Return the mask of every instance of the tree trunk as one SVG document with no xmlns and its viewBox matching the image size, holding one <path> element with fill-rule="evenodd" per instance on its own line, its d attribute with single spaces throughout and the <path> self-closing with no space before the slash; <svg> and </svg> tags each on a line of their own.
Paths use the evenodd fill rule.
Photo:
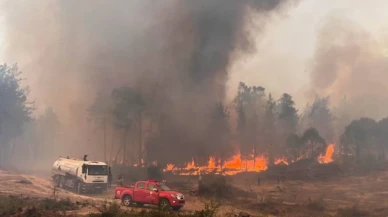
<svg viewBox="0 0 388 217">
<path fill-rule="evenodd" d="M 135 149 L 134 144 L 136 144 L 136 132 L 132 132 L 131 133 L 132 137 L 131 138 L 131 147 L 129 157 L 130 155 L 130 166 L 134 166 L 136 161 L 135 160 L 135 156 L 134 151 L 136 148 Z M 134 134 L 133 136 L 132 133 Z"/>
<path fill-rule="evenodd" d="M 224 154 L 222 154 L 220 158 L 220 166 L 221 170 L 223 170 L 224 156 L 223 158 Z"/>
<path fill-rule="evenodd" d="M 0 166 L 2 166 L 6 167 L 8 163 L 9 158 L 9 154 L 8 151 L 9 147 L 5 144 L 2 144 L 2 146 L 0 146 Z"/>
<path fill-rule="evenodd" d="M 110 158 L 109 160 L 111 164 L 111 167 L 113 162 L 112 156 L 113 157 L 114 144 L 115 140 L 115 132 L 113 128 L 110 129 L 112 129 L 111 142 L 110 154 Z M 115 160 L 117 158 L 116 156 Z"/>
<path fill-rule="evenodd" d="M 123 164 L 126 165 L 126 159 L 127 161 L 126 156 L 127 155 L 126 151 L 127 135 L 128 130 L 126 129 L 124 130 L 123 141 Z"/>
<path fill-rule="evenodd" d="M 139 121 L 139 140 L 138 155 L 138 165 L 140 166 L 142 163 L 142 112 L 140 112 Z"/>
<path fill-rule="evenodd" d="M 346 142 L 343 146 L 343 161 L 344 163 L 348 163 L 348 149 L 349 151 L 348 145 Z"/>
<path fill-rule="evenodd" d="M 296 155 L 295 162 L 297 162 L 299 157 L 300 157 L 300 146 L 298 146 L 296 150 L 297 151 Z"/>
<path fill-rule="evenodd" d="M 314 151 L 314 142 L 309 143 L 311 144 L 311 152 L 310 159 L 314 159 L 314 156 L 313 158 L 314 154 L 313 155 Z"/>
<path fill-rule="evenodd" d="M 119 155 L 121 150 L 122 150 L 123 146 L 120 146 L 115 156 L 114 161 L 116 161 L 117 164 L 117 159 Z"/>
<path fill-rule="evenodd" d="M 242 170 L 242 163 L 244 159 L 243 158 L 242 154 L 240 154 L 241 163 L 240 166 L 240 170 Z M 240 152 L 241 152 L 241 151 L 240 150 Z"/>
<path fill-rule="evenodd" d="M 106 139 L 106 119 L 104 116 L 103 123 L 103 129 L 104 145 L 104 160 L 107 164 L 107 154 Z"/>
<path fill-rule="evenodd" d="M 360 144 L 356 144 L 356 162 L 359 163 L 360 163 Z"/>
<path fill-rule="evenodd" d="M 256 165 L 256 152 L 255 143 L 253 146 L 253 159 L 254 163 L 253 161 L 253 166 L 255 169 Z"/>
<path fill-rule="evenodd" d="M 3 144 L 0 144 L 0 168 L 1 168 L 3 164 L 4 159 L 3 155 L 4 157 L 4 153 L 3 146 L 4 148 Z"/>
<path fill-rule="evenodd" d="M 269 156 L 268 155 L 269 166 L 273 166 L 274 165 L 274 161 L 272 149 L 272 144 L 269 144 L 268 154 Z"/>
</svg>

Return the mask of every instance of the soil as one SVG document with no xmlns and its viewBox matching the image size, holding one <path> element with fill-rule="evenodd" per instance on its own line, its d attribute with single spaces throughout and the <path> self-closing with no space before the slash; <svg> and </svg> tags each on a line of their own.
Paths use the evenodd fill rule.
<svg viewBox="0 0 388 217">
<path fill-rule="evenodd" d="M 388 172 L 376 172 L 367 175 L 359 176 L 344 176 L 328 179 L 324 181 L 286 181 L 278 184 L 277 181 L 262 179 L 259 187 L 257 183 L 257 175 L 253 174 L 238 175 L 234 177 L 229 177 L 228 184 L 247 193 L 240 196 L 236 194 L 233 199 L 223 200 L 219 198 L 207 198 L 191 195 L 190 190 L 196 187 L 195 179 L 190 179 L 187 177 L 172 177 L 168 179 L 166 184 L 175 189 L 185 194 L 186 198 L 186 205 L 181 211 L 190 211 L 203 209 L 204 203 L 210 200 L 215 200 L 221 202 L 220 214 L 245 212 L 251 214 L 251 216 L 272 216 L 346 216 L 343 214 L 339 214 L 339 210 L 346 210 L 352 208 L 368 211 L 368 216 L 388 216 Z M 32 197 L 49 198 L 68 198 L 75 202 L 87 202 L 92 205 L 84 207 L 76 212 L 79 214 L 87 214 L 91 212 L 97 212 L 96 206 L 105 202 L 121 202 L 113 199 L 114 193 L 114 187 L 101 195 L 96 194 L 78 195 L 70 191 L 56 188 L 55 189 L 49 176 L 37 176 L 0 171 L 0 194 L 7 195 L 20 195 Z M 143 209 L 153 209 L 145 206 Z"/>
</svg>

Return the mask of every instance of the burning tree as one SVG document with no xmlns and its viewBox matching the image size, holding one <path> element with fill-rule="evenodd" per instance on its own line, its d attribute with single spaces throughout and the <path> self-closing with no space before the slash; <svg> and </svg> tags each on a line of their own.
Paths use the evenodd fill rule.
<svg viewBox="0 0 388 217">
<path fill-rule="evenodd" d="M 302 136 L 295 134 L 290 135 L 287 139 L 287 151 L 290 159 L 295 162 L 301 159 L 305 159 L 318 160 L 318 157 L 324 155 L 326 151 L 327 145 L 324 139 L 320 135 L 318 131 L 314 128 L 310 128 L 303 132 Z"/>
<path fill-rule="evenodd" d="M 222 166 L 224 164 L 225 160 L 233 156 L 234 152 L 231 142 L 231 134 L 229 124 L 229 119 L 230 115 L 227 109 L 223 103 L 217 103 L 214 109 L 211 121 L 209 125 L 208 138 L 209 138 L 208 143 L 210 147 L 210 154 L 213 154 L 214 160 Z"/>
<path fill-rule="evenodd" d="M 303 134 L 302 139 L 304 146 L 305 156 L 310 159 L 316 159 L 321 155 L 325 153 L 327 146 L 326 142 L 315 128 L 308 128 Z"/>
<path fill-rule="evenodd" d="M 265 90 L 263 87 L 259 86 L 248 87 L 244 82 L 240 82 L 237 95 L 234 101 L 236 105 L 236 109 L 238 116 L 238 134 L 240 146 L 240 152 L 243 157 L 247 160 L 252 153 L 254 160 L 258 153 L 257 154 L 258 145 L 262 135 L 263 124 L 262 120 L 265 112 L 265 102 L 264 98 L 265 94 Z"/>
<path fill-rule="evenodd" d="M 300 157 L 301 151 L 303 144 L 302 138 L 298 135 L 296 134 L 292 134 L 292 135 L 288 137 L 286 142 L 289 158 L 290 161 L 296 162 Z"/>
</svg>

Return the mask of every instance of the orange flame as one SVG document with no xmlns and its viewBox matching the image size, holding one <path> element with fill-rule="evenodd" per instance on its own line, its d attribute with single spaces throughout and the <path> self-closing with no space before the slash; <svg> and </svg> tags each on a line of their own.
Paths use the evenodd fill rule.
<svg viewBox="0 0 388 217">
<path fill-rule="evenodd" d="M 278 158 L 280 159 L 275 159 L 275 165 L 282 164 L 289 165 L 289 164 L 286 159 L 287 158 Z"/>
<path fill-rule="evenodd" d="M 322 155 L 318 157 L 319 164 L 320 163 L 325 164 L 332 162 L 333 162 L 333 161 L 332 157 L 334 152 L 334 144 L 331 144 L 327 147 L 325 155 Z"/>
<path fill-rule="evenodd" d="M 216 161 L 214 157 L 210 158 L 206 166 L 196 166 L 194 160 L 187 164 L 185 168 L 178 168 L 172 164 L 168 164 L 164 171 L 179 172 L 180 175 L 197 175 L 200 171 L 204 172 L 209 171 L 214 171 L 218 173 L 222 172 L 227 175 L 234 175 L 241 172 L 254 172 L 265 171 L 268 167 L 266 158 L 263 156 L 256 157 L 255 159 L 249 160 L 242 160 L 241 154 L 237 154 L 230 159 L 225 162 L 220 166 Z M 318 159 L 319 163 L 324 164 L 329 163 L 333 161 L 332 157 L 334 152 L 335 144 L 331 144 L 326 148 L 326 153 L 319 156 Z M 286 158 L 279 158 L 274 160 L 275 165 L 283 164 L 286 165 L 290 165 Z"/>
<path fill-rule="evenodd" d="M 180 169 L 176 168 L 173 164 L 168 164 L 164 171 L 178 171 L 178 170 L 182 171 L 181 175 L 187 175 L 191 174 L 194 175 L 199 173 L 199 171 L 215 171 L 219 173 L 222 172 L 228 175 L 232 175 L 236 174 L 240 172 L 247 171 L 251 172 L 254 171 L 258 172 L 259 171 L 263 171 L 267 169 L 267 163 L 266 159 L 262 156 L 257 157 L 251 160 L 245 160 L 243 161 L 240 154 L 234 156 L 229 160 L 225 161 L 222 166 L 216 161 L 214 157 L 210 157 L 207 166 L 196 166 L 194 160 L 190 163 L 187 164 L 185 168 Z M 191 170 L 195 170 L 191 172 L 183 172 L 185 171 L 189 171 Z"/>
</svg>

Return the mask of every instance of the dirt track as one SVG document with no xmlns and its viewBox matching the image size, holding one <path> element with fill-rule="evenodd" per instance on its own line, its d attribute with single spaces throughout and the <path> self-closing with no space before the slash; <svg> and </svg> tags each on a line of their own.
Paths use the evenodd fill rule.
<svg viewBox="0 0 388 217">
<path fill-rule="evenodd" d="M 17 195 L 29 196 L 34 197 L 42 197 L 46 198 L 49 197 L 68 198 L 76 200 L 94 200 L 98 201 L 102 199 L 85 196 L 81 196 L 65 190 L 59 189 L 58 188 L 54 189 L 54 186 L 50 178 L 45 179 L 35 176 L 19 174 L 4 171 L 0 171 L 0 193 L 4 194 Z"/>
<path fill-rule="evenodd" d="M 275 201 L 286 206 L 286 210 L 292 209 L 292 212 L 299 212 L 300 206 L 306 211 L 306 205 L 311 201 L 320 201 L 325 208 L 325 213 L 334 213 L 340 208 L 350 207 L 357 205 L 364 210 L 374 213 L 378 211 L 380 214 L 373 216 L 388 216 L 388 172 L 376 172 L 365 176 L 347 176 L 335 178 L 325 181 L 313 181 L 309 182 L 301 181 L 287 181 L 283 184 L 278 185 L 275 181 L 263 180 L 262 185 L 258 187 L 254 181 L 254 177 L 243 177 L 243 181 L 236 176 L 232 181 L 233 186 L 240 188 L 245 191 L 250 193 L 250 198 L 241 198 L 232 205 L 231 203 L 223 204 L 220 211 L 222 213 L 246 211 L 252 214 L 261 212 L 262 208 L 256 204 L 263 198 L 267 200 Z M 52 198 L 54 195 L 54 188 L 51 179 L 47 176 L 34 176 L 0 171 L 0 194 L 20 195 L 33 197 Z M 83 195 L 81 196 L 66 190 L 60 189 L 55 190 L 56 197 L 63 198 L 68 198 L 73 201 L 83 202 L 87 201 L 91 204 L 97 205 L 106 201 L 110 202 L 115 201 L 113 198 L 114 193 L 113 188 L 101 195 Z M 201 210 L 205 201 L 199 197 L 193 196 L 186 192 L 187 186 L 177 190 L 185 194 L 187 201 L 183 211 Z M 78 214 L 96 211 L 97 210 L 90 206 L 77 211 Z M 187 181 L 188 186 L 195 184 Z"/>
<path fill-rule="evenodd" d="M 102 195 L 97 194 L 79 195 L 67 190 L 57 188 L 54 190 L 54 185 L 49 177 L 20 174 L 2 171 L 0 169 L 0 194 L 15 195 L 19 195 L 31 197 L 52 198 L 54 197 L 54 192 L 57 198 L 69 199 L 75 202 L 81 202 L 88 201 L 88 203 L 97 205 L 106 202 L 114 202 L 120 203 L 120 200 L 113 200 L 114 192 L 113 188 L 111 188 Z M 201 210 L 205 201 L 202 201 L 197 197 L 186 195 L 187 204 L 181 211 L 188 211 Z M 87 214 L 91 212 L 97 211 L 96 209 L 90 206 L 77 211 L 78 214 Z M 230 212 L 237 209 L 229 206 L 223 206 L 221 212 L 221 213 Z M 123 209 L 127 209 L 124 206 Z"/>
</svg>

